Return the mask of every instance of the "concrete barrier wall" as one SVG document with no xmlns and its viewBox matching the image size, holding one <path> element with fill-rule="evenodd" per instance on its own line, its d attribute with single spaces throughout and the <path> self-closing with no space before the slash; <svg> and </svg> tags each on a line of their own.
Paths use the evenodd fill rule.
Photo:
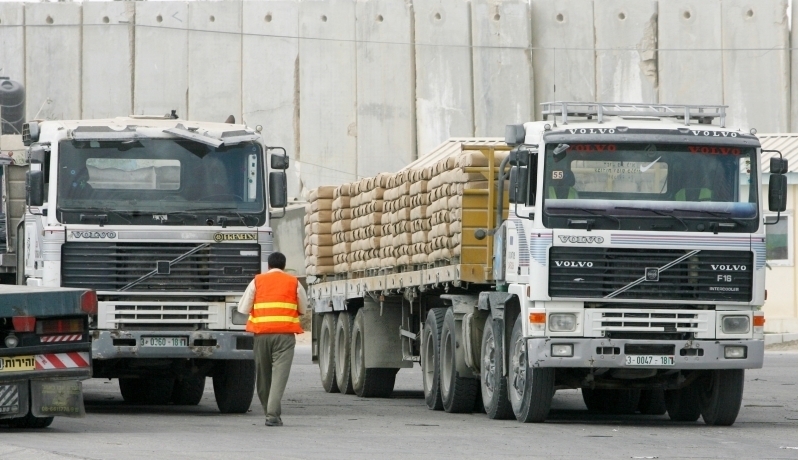
<svg viewBox="0 0 798 460">
<path fill-rule="evenodd" d="M 297 196 L 310 187 L 347 181 L 379 172 L 399 169 L 450 136 L 503 136 L 503 125 L 534 119 L 540 102 L 555 100 L 646 102 L 730 105 L 727 125 L 766 132 L 798 131 L 798 56 L 789 50 L 790 33 L 786 17 L 787 0 L 409 0 L 278 0 L 206 2 L 187 2 L 0 3 L 0 73 L 25 84 L 28 96 L 26 112 L 29 118 L 84 118 L 136 114 L 165 114 L 174 109 L 180 117 L 221 121 L 232 115 L 252 126 L 261 125 L 270 145 L 284 146 L 293 161 L 289 176 L 290 195 Z"/>
</svg>

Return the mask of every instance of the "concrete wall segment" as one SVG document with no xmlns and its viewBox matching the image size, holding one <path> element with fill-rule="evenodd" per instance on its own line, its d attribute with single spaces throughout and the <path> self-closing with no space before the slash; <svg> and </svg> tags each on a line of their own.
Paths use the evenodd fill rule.
<svg viewBox="0 0 798 460">
<path fill-rule="evenodd" d="M 790 91 L 789 33 L 787 11 L 787 0 L 723 0 L 722 5 L 722 27 L 724 104 L 729 106 L 727 126 L 745 129 L 755 128 L 760 132 L 784 132 L 789 130 L 789 119 L 790 101 L 785 95 Z"/>
<path fill-rule="evenodd" d="M 284 0 L 262 1 L 243 1 L 242 74 L 242 114 L 244 123 L 252 127 L 262 125 L 266 145 L 284 147 L 293 161 L 288 171 L 288 195 L 294 197 L 299 196 L 300 170 L 296 163 L 299 128 L 299 26 L 299 2 L 295 0 Z"/>
<path fill-rule="evenodd" d="M 188 118 L 188 20 L 188 4 L 184 2 L 135 2 L 135 53 L 134 76 L 134 114 L 159 115 L 166 114 L 175 109 L 181 118 Z"/>
<path fill-rule="evenodd" d="M 534 119 L 534 94 L 533 71 L 529 47 L 531 38 L 530 29 L 529 4 L 523 0 L 476 0 L 472 2 L 471 26 L 472 36 L 475 136 L 503 136 L 505 125 L 523 123 Z"/>
<path fill-rule="evenodd" d="M 459 0 L 415 0 L 413 4 L 415 16 L 415 36 L 417 149 L 420 156 L 431 151 L 449 137 L 473 136 L 474 126 L 470 15 L 469 3 Z"/>
<path fill-rule="evenodd" d="M 35 6 L 27 5 L 25 9 L 25 28 L 26 86 L 27 96 L 26 111 L 28 119 L 38 118 L 49 119 L 75 119 L 81 117 L 81 5 L 76 3 L 42 3 Z"/>
<path fill-rule="evenodd" d="M 299 161 L 294 165 L 300 169 L 303 191 L 321 185 L 342 183 L 355 180 L 357 176 L 357 113 L 355 19 L 355 2 L 351 0 L 305 0 L 300 3 L 300 32 L 299 52 L 300 60 L 300 128 Z"/>
<path fill-rule="evenodd" d="M 657 82 L 657 21 L 658 4 L 656 0 L 602 0 L 594 3 L 596 56 L 596 81 L 598 102 L 621 102 L 658 103 Z"/>
<path fill-rule="evenodd" d="M 85 2 L 82 8 L 83 13 L 82 68 L 82 118 L 104 118 L 130 115 L 132 111 L 133 37 L 134 3 L 126 2 Z"/>
<path fill-rule="evenodd" d="M 411 4 L 394 0 L 359 0 L 356 4 L 357 80 L 357 176 L 372 176 L 384 171 L 397 171 L 411 162 L 416 158 L 414 87 L 413 13 Z"/>
<path fill-rule="evenodd" d="M 25 84 L 25 53 L 24 4 L 20 2 L 14 2 L 12 3 L 0 3 L 0 76 L 6 76 L 15 81 Z"/>
</svg>

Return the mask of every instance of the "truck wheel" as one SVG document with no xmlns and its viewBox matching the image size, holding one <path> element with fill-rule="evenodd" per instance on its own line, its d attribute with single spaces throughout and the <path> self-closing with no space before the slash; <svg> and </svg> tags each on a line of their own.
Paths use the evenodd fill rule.
<svg viewBox="0 0 798 460">
<path fill-rule="evenodd" d="M 142 393 L 139 388 L 139 381 L 142 379 L 130 378 L 119 378 L 118 380 L 119 388 L 124 401 L 129 404 L 143 404 L 143 398 Z"/>
<path fill-rule="evenodd" d="M 171 401 L 173 389 L 175 382 L 174 378 L 162 377 L 154 377 L 149 376 L 140 378 L 120 378 L 119 383 L 120 391 L 124 400 L 129 404 L 152 405 L 166 405 Z"/>
<path fill-rule="evenodd" d="M 424 393 L 427 407 L 432 410 L 443 410 L 443 405 L 440 388 L 440 355 L 441 333 L 446 310 L 442 308 L 434 308 L 429 311 L 424 326 L 422 338 L 421 361 Z"/>
<path fill-rule="evenodd" d="M 665 390 L 665 402 L 668 414 L 671 420 L 676 421 L 693 422 L 697 420 L 701 414 L 699 397 L 696 382 L 677 390 Z"/>
<path fill-rule="evenodd" d="M 582 388 L 581 391 L 584 403 L 588 411 L 598 413 L 603 413 L 606 409 L 605 399 L 604 398 L 601 389 Z"/>
<path fill-rule="evenodd" d="M 444 318 L 441 335 L 440 352 L 440 373 L 441 397 L 445 411 L 451 413 L 459 413 L 472 412 L 474 407 L 479 385 L 479 379 L 460 377 L 457 371 L 457 361 L 456 350 L 458 346 L 456 336 L 456 324 L 452 308 L 447 308 Z"/>
<path fill-rule="evenodd" d="M 171 399 L 172 403 L 176 405 L 198 405 L 202 398 L 204 392 L 206 380 L 204 375 L 192 376 L 176 379 L 173 387 Z"/>
<path fill-rule="evenodd" d="M 722 426 L 729 426 L 734 423 L 739 412 L 743 396 L 744 382 L 744 369 L 712 370 L 705 379 L 698 384 L 701 415 L 707 425 Z"/>
<path fill-rule="evenodd" d="M 509 419 L 513 417 L 512 407 L 507 396 L 507 377 L 503 375 L 504 359 L 503 361 L 504 349 L 501 341 L 502 333 L 499 323 L 494 322 L 491 314 L 486 321 L 481 344 L 481 376 L 480 380 L 481 394 L 481 399 L 488 417 L 492 419 Z"/>
<path fill-rule="evenodd" d="M 528 364 L 526 339 L 523 337 L 521 319 L 522 315 L 519 315 L 512 330 L 510 345 L 510 359 L 508 389 L 509 399 L 515 416 L 518 421 L 523 423 L 536 422 L 543 422 L 548 415 L 555 390 L 554 383 L 554 368 L 530 368 Z"/>
<path fill-rule="evenodd" d="M 33 416 L 31 412 L 28 412 L 24 417 L 9 419 L 3 422 L 10 428 L 27 429 L 44 428 L 49 427 L 52 423 L 55 417 L 39 417 Z"/>
<path fill-rule="evenodd" d="M 351 375 L 351 357 L 350 353 L 351 345 L 351 336 L 354 319 L 354 315 L 349 312 L 340 312 L 338 316 L 335 327 L 335 333 L 334 337 L 335 345 L 335 357 L 334 355 L 336 381 L 339 391 L 343 394 L 354 394 Z"/>
<path fill-rule="evenodd" d="M 352 330 L 351 345 L 351 354 L 350 358 L 351 366 L 351 377 L 354 393 L 361 397 L 380 397 L 387 398 L 392 394 L 398 369 L 394 368 L 366 368 L 365 361 L 365 350 L 364 323 L 363 310 L 359 310 L 355 317 Z"/>
<path fill-rule="evenodd" d="M 244 413 L 249 409 L 254 395 L 255 385 L 255 360 L 225 360 L 217 364 L 213 377 L 213 388 L 217 406 L 221 413 Z"/>
<path fill-rule="evenodd" d="M 638 409 L 642 415 L 663 415 L 667 412 L 667 408 L 665 402 L 664 390 L 660 389 L 650 389 L 648 390 L 641 390 L 638 406 Z"/>
<path fill-rule="evenodd" d="M 589 411 L 599 413 L 624 414 L 634 414 L 638 408 L 640 397 L 640 390 L 591 389 L 587 388 L 582 389 L 583 400 Z"/>
<path fill-rule="evenodd" d="M 319 332 L 319 367 L 322 386 L 327 393 L 335 393 L 339 392 L 335 374 L 335 360 L 334 339 L 336 320 L 336 315 L 333 313 L 327 313 L 323 317 Z"/>
</svg>

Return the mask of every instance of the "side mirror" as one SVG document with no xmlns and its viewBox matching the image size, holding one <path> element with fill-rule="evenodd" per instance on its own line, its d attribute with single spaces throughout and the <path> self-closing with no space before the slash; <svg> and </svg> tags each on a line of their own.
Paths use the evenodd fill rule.
<svg viewBox="0 0 798 460">
<path fill-rule="evenodd" d="M 508 198 L 510 203 L 517 204 L 525 204 L 528 190 L 528 167 L 514 167 L 511 169 L 509 178 L 510 184 L 510 194 Z"/>
<path fill-rule="evenodd" d="M 530 155 L 530 151 L 524 150 L 512 149 L 509 154 L 509 164 L 513 166 L 528 166 Z"/>
<path fill-rule="evenodd" d="M 773 212 L 783 212 L 786 210 L 787 196 L 787 177 L 781 174 L 771 174 L 769 183 L 768 194 L 768 198 L 769 210 Z M 786 165 L 786 160 L 783 161 Z"/>
<path fill-rule="evenodd" d="M 39 123 L 34 121 L 23 124 L 22 133 L 22 138 L 24 146 L 29 146 L 34 143 L 38 141 L 40 136 Z"/>
<path fill-rule="evenodd" d="M 788 171 L 788 160 L 780 158 L 770 158 L 770 174 L 786 174 Z"/>
<path fill-rule="evenodd" d="M 275 209 L 278 208 L 285 208 L 287 205 L 287 179 L 284 171 L 277 172 L 269 172 L 269 198 L 270 206 Z"/>
<path fill-rule="evenodd" d="M 506 125 L 505 132 L 505 143 L 510 146 L 515 146 L 523 144 L 525 141 L 525 129 L 523 123 L 518 125 Z"/>
<path fill-rule="evenodd" d="M 32 164 L 44 164 L 46 159 L 46 150 L 43 146 L 39 145 L 34 145 L 28 149 L 28 162 Z"/>
<path fill-rule="evenodd" d="M 272 154 L 270 157 L 270 166 L 272 170 L 285 170 L 289 168 L 289 158 L 286 154 L 280 155 Z"/>
<path fill-rule="evenodd" d="M 44 173 L 41 171 L 28 171 L 26 174 L 26 205 L 37 207 L 43 205 L 44 201 Z"/>
</svg>

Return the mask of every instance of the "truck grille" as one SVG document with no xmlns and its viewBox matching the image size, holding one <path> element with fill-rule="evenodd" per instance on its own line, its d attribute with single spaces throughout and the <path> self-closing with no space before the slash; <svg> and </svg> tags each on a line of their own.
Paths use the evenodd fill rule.
<svg viewBox="0 0 798 460">
<path fill-rule="evenodd" d="M 645 311 L 638 310 L 597 308 L 585 309 L 585 335 L 591 337 L 640 338 L 671 334 L 675 337 L 698 333 L 705 334 L 714 329 L 714 310 L 695 311 L 654 309 Z"/>
<path fill-rule="evenodd" d="M 195 302 L 176 303 L 162 304 L 164 303 L 141 301 L 143 302 L 122 301 L 107 305 L 102 310 L 107 316 L 108 322 L 130 329 L 134 329 L 138 326 L 164 325 L 179 326 L 210 324 L 218 321 L 224 305 Z"/>
<path fill-rule="evenodd" d="M 177 291 L 181 292 L 214 291 L 243 291 L 256 274 L 260 272 L 260 246 L 256 244 L 230 243 L 210 244 L 196 250 L 202 244 L 190 243 L 104 242 L 100 243 L 68 242 L 62 246 L 62 282 L 65 287 L 91 288 L 100 291 L 122 291 L 132 292 L 141 291 Z M 128 286 L 154 270 L 158 273 L 134 285 Z M 169 261 L 173 261 L 193 250 L 197 251 L 170 266 Z"/>
<path fill-rule="evenodd" d="M 748 302 L 752 298 L 753 266 L 753 253 L 746 251 L 718 251 L 706 250 L 698 251 L 658 249 L 597 248 L 575 247 L 552 247 L 550 251 L 549 278 L 549 295 L 553 297 L 672 300 L 730 301 Z M 690 256 L 672 266 L 657 273 L 658 280 L 644 280 L 647 272 L 654 271 L 690 254 Z"/>
</svg>

